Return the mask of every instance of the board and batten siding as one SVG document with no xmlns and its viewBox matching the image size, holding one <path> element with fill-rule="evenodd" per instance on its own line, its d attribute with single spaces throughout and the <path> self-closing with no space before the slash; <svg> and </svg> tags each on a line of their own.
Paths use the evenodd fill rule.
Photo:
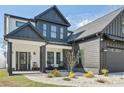
<svg viewBox="0 0 124 93">
<path fill-rule="evenodd" d="M 96 39 L 94 40 L 82 43 L 79 44 L 80 49 L 82 53 L 81 57 L 83 66 L 85 68 L 99 68 L 100 66 L 100 39 Z"/>
<path fill-rule="evenodd" d="M 124 37 L 124 33 L 122 31 L 122 20 L 124 16 L 124 13 L 123 12 L 121 13 L 114 19 L 113 19 L 111 23 L 104 28 L 103 32 L 106 34 L 107 34 L 117 37 L 122 37 L 123 38 Z"/>
</svg>

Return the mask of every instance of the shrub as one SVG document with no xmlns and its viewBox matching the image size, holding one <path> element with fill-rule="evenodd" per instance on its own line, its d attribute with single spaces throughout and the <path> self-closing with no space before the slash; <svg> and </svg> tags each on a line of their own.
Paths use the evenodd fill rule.
<svg viewBox="0 0 124 93">
<path fill-rule="evenodd" d="M 92 72 L 86 72 L 88 73 L 84 73 L 83 76 L 89 78 L 93 78 L 94 77 L 94 73 Z"/>
<path fill-rule="evenodd" d="M 66 81 L 71 81 L 71 79 L 67 77 L 67 78 L 62 79 Z"/>
<path fill-rule="evenodd" d="M 70 72 L 68 77 L 71 78 L 75 78 L 76 77 L 75 73 L 71 72 Z"/>
<path fill-rule="evenodd" d="M 104 76 L 108 76 L 109 70 L 107 69 L 102 69 L 101 72 Z"/>
<path fill-rule="evenodd" d="M 54 75 L 50 73 L 49 75 L 48 73 L 48 78 L 53 78 L 54 76 Z"/>
<path fill-rule="evenodd" d="M 51 74 L 52 74 L 56 77 L 61 77 L 62 76 L 59 70 L 55 69 L 53 70 L 52 70 Z"/>
</svg>

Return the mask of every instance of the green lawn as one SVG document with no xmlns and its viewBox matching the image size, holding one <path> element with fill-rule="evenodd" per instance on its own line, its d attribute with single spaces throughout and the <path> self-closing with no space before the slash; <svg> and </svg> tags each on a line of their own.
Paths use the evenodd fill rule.
<svg viewBox="0 0 124 93">
<path fill-rule="evenodd" d="M 28 79 L 22 75 L 20 75 L 8 76 L 8 74 L 6 70 L 4 69 L 0 69 L 0 87 L 58 87 L 58 85 L 47 84 L 35 82 Z"/>
</svg>

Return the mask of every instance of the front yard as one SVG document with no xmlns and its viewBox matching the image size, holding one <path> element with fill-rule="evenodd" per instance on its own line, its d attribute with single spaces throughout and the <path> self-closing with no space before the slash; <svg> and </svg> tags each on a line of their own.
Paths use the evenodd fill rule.
<svg viewBox="0 0 124 93">
<path fill-rule="evenodd" d="M 26 78 L 25 76 L 21 75 L 8 76 L 8 74 L 6 70 L 4 69 L 0 69 L 0 87 L 57 87 L 57 85 L 51 84 L 47 84 L 43 83 L 39 82 L 41 83 L 33 81 Z"/>
<path fill-rule="evenodd" d="M 68 74 L 67 72 L 63 72 L 61 71 L 62 76 L 58 77 L 59 76 L 55 77 L 57 76 L 52 77 L 50 76 L 48 77 L 49 74 L 48 73 L 42 74 L 36 74 L 35 76 L 32 74 L 26 75 L 27 78 L 34 81 L 46 83 L 51 84 L 61 85 L 66 86 L 81 87 L 115 87 L 115 86 L 117 87 L 124 86 L 124 73 L 116 73 L 110 74 L 107 76 L 101 75 L 97 75 L 91 76 L 91 75 L 86 77 L 86 74 L 84 77 L 84 73 L 75 72 L 75 76 L 76 75 L 74 78 L 70 78 L 69 79 Z M 72 74 L 71 76 L 73 76 Z"/>
<path fill-rule="evenodd" d="M 66 72 L 62 72 L 60 73 L 64 75 L 60 77 L 55 77 L 49 78 L 48 75 L 50 73 L 42 74 L 30 74 L 20 75 L 8 76 L 8 74 L 6 70 L 4 69 L 0 69 L 0 87 L 59 87 L 59 85 L 62 86 L 67 86 L 84 87 L 93 87 L 97 86 L 97 87 L 101 86 L 105 87 L 110 86 L 108 87 L 113 86 L 124 86 L 124 73 L 119 73 L 109 74 L 109 76 L 97 75 L 95 75 L 95 76 L 91 78 L 87 78 L 83 76 L 83 73 L 76 73 L 75 72 L 76 76 L 75 78 L 70 78 L 70 80 L 68 80 L 67 77 L 68 73 Z M 67 80 L 63 80 L 66 78 Z"/>
</svg>

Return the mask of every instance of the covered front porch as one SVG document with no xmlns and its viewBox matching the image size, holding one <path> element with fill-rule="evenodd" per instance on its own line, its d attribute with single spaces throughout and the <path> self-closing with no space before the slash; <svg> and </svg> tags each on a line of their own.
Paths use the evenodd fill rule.
<svg viewBox="0 0 124 93">
<path fill-rule="evenodd" d="M 8 55 L 7 53 L 8 59 L 7 57 L 8 65 L 8 71 L 10 75 L 16 72 L 17 72 L 21 73 L 22 71 L 25 72 L 30 71 L 27 73 L 30 73 L 32 71 L 37 72 L 35 71 L 46 72 L 46 69 L 49 70 L 52 68 L 64 67 L 64 56 L 65 58 L 64 53 L 63 55 L 65 49 L 70 49 L 73 47 L 65 45 L 50 44 L 46 44 L 46 42 L 29 41 L 27 40 L 12 39 L 8 39 Z"/>
<path fill-rule="evenodd" d="M 33 41 L 26 40 L 12 39 L 8 39 L 8 51 L 7 55 L 8 69 L 9 74 L 11 75 L 13 71 L 29 71 L 33 70 L 34 65 L 37 64 L 37 65 L 40 70 L 42 69 L 40 69 L 42 65 L 41 65 L 43 60 L 42 55 L 46 54 L 43 52 L 45 44 L 47 43 L 43 42 Z"/>
</svg>

